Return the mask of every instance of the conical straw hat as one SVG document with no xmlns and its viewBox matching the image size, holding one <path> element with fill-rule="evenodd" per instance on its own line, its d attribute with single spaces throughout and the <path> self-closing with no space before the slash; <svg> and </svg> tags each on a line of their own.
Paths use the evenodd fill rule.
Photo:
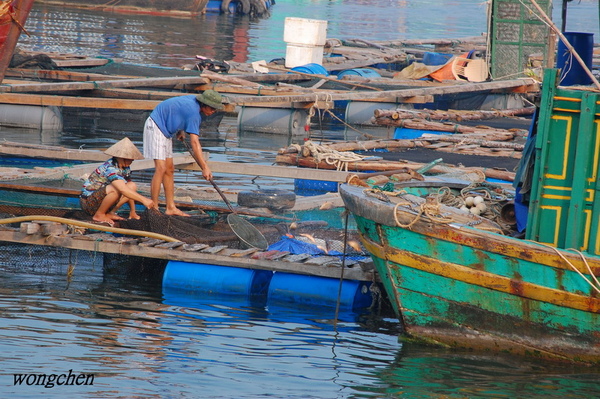
<svg viewBox="0 0 600 399">
<path fill-rule="evenodd" d="M 110 147 L 104 151 L 104 153 L 111 156 L 116 157 L 127 159 L 131 159 L 135 160 L 144 159 L 144 157 L 134 144 L 133 144 L 129 138 L 126 137 L 121 140 Z"/>
</svg>

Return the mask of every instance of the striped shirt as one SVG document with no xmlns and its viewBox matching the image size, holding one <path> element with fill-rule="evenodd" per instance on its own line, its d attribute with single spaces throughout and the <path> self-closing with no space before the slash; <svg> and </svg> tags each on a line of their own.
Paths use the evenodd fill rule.
<svg viewBox="0 0 600 399">
<path fill-rule="evenodd" d="M 116 158 L 111 158 L 105 162 L 94 171 L 90 175 L 86 180 L 83 185 L 81 197 L 87 197 L 100 188 L 111 183 L 116 180 L 122 180 L 128 183 L 131 179 L 130 177 L 131 171 L 129 166 L 122 169 L 118 167 Z"/>
</svg>

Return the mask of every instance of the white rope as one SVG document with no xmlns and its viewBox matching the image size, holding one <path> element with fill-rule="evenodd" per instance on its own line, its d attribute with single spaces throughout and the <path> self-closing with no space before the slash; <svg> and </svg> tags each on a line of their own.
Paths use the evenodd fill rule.
<svg viewBox="0 0 600 399">
<path fill-rule="evenodd" d="M 308 149 L 312 157 L 314 157 L 317 163 L 324 162 L 330 165 L 334 165 L 338 171 L 348 171 L 348 163 L 362 160 L 366 157 L 349 151 L 343 152 L 331 149 L 329 147 L 317 144 L 310 140 L 305 142 L 304 148 Z"/>
</svg>

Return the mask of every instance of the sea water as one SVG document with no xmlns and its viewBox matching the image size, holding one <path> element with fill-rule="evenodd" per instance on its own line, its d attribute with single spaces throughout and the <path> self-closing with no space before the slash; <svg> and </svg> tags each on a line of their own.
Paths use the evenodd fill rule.
<svg viewBox="0 0 600 399">
<path fill-rule="evenodd" d="M 193 295 L 162 290 L 159 267 L 106 267 L 114 261 L 99 254 L 13 245 L 0 247 L 0 397 L 171 398 L 385 398 L 590 398 L 600 396 L 599 370 L 575 368 L 488 353 L 459 352 L 399 341 L 402 325 L 385 307 L 359 312 L 335 312 L 334 308 L 307 309 L 294 304 L 256 304 L 243 298 Z M 194 61 L 196 55 L 241 62 L 282 57 L 283 19 L 290 16 L 329 20 L 328 38 L 375 40 L 457 38 L 481 35 L 486 29 L 485 1 L 278 0 L 267 19 L 208 14 L 191 20 L 80 11 L 35 5 L 26 26 L 31 36 L 23 36 L 20 43 L 26 49 L 118 58 L 135 63 L 175 67 Z M 104 148 L 124 134 L 141 143 L 141 126 L 135 124 L 144 117 L 133 115 L 125 122 L 108 123 L 94 115 L 82 115 L 58 133 L 1 129 L 0 137 L 7 140 L 71 147 Z M 269 136 L 238 137 L 234 121 L 226 119 L 220 128 L 203 139 L 203 144 L 220 159 L 262 163 L 271 163 L 276 149 L 287 144 L 286 139 Z M 568 30 L 598 32 L 596 1 L 569 2 Z"/>
</svg>

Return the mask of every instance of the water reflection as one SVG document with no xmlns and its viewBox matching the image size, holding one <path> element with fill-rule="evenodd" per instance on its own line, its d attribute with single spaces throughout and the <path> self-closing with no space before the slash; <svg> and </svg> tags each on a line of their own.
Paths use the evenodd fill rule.
<svg viewBox="0 0 600 399">
<path fill-rule="evenodd" d="M 0 253 L 0 347 L 3 371 L 0 375 L 2 394 L 17 397 L 43 395 L 47 397 L 210 397 L 253 398 L 265 396 L 315 398 L 350 397 L 558 397 L 596 397 L 597 393 L 597 372 L 494 355 L 449 351 L 398 342 L 399 322 L 385 312 L 361 313 L 342 311 L 336 323 L 334 309 L 254 303 L 244 298 L 215 295 L 190 295 L 161 289 L 162 266 L 120 261 L 87 253 L 75 253 L 22 246 L 2 246 Z M 95 374 L 94 386 L 44 388 L 12 386 L 13 373 L 64 373 L 70 370 Z M 72 281 L 67 282 L 66 274 L 68 264 L 75 265 Z"/>
</svg>

